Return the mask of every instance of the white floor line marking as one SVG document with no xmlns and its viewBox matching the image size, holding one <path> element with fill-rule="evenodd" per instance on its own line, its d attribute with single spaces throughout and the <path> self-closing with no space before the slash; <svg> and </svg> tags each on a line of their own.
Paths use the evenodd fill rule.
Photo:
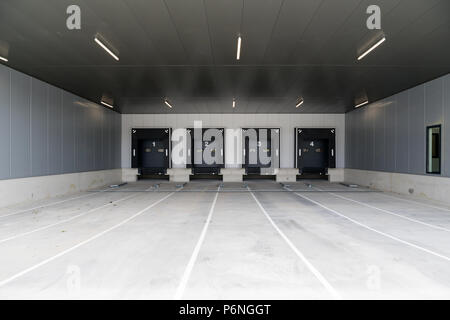
<svg viewBox="0 0 450 320">
<path fill-rule="evenodd" d="M 78 248 L 118 228 L 139 216 L 176 193 L 177 192 L 171 192 L 171 193 L 162 198 L 143 209 L 137 213 L 117 224 L 73 246 L 49 258 L 44 260 L 39 263 L 20 272 L 4 280 L 0 281 L 0 287 L 1 287 L 34 270 Z"/>
<path fill-rule="evenodd" d="M 423 206 L 432 208 L 445 211 L 450 212 L 450 209 L 448 208 L 437 206 L 421 202 L 412 200 L 410 199 L 406 199 L 389 194 L 385 192 L 375 192 L 382 195 L 393 199 L 411 203 L 421 205 Z M 324 191 L 331 192 L 333 191 L 321 190 Z"/>
<path fill-rule="evenodd" d="M 52 203 L 36 207 L 15 212 L 0 216 L 0 218 L 2 218 L 10 216 L 27 212 L 38 209 L 44 208 L 55 205 L 70 201 L 87 197 L 94 195 L 101 192 L 103 192 L 106 190 L 101 190 L 103 191 L 98 191 L 94 192 L 84 195 L 75 197 Z"/>
<path fill-rule="evenodd" d="M 387 194 L 385 192 L 381 193 L 381 194 L 387 197 L 402 201 L 403 201 L 420 205 L 436 209 L 445 211 L 450 212 L 450 209 L 442 207 L 436 206 L 429 204 L 412 200 L 402 198 Z"/>
<path fill-rule="evenodd" d="M 431 224 L 412 218 L 407 217 L 403 215 L 392 212 L 391 211 L 376 207 L 359 201 L 335 194 L 331 192 L 326 192 L 328 193 L 339 198 L 359 204 L 368 207 L 382 212 L 388 214 L 396 216 L 403 219 L 430 227 L 436 229 L 447 232 L 450 232 L 450 229 Z"/>
<path fill-rule="evenodd" d="M 336 194 L 331 191 L 324 190 L 313 186 L 314 189 L 325 192 L 339 198 L 349 201 L 354 202 L 367 207 L 392 215 L 411 221 L 420 224 L 433 228 L 443 231 L 450 232 L 450 229 L 443 227 L 431 224 L 412 218 L 407 217 L 403 215 L 387 210 L 370 205 L 353 199 L 349 198 Z"/>
<path fill-rule="evenodd" d="M 271 224 L 288 245 L 296 254 L 321 283 L 332 296 L 335 299 L 342 299 L 341 295 L 337 292 L 321 273 L 311 263 L 290 240 L 281 230 L 275 223 L 251 190 L 249 187 L 248 189 L 259 207 Z"/>
<path fill-rule="evenodd" d="M 396 241 L 412 247 L 430 254 L 450 262 L 450 257 L 440 254 L 425 248 L 419 246 L 391 235 L 378 230 L 364 224 L 358 221 L 344 215 L 335 210 L 332 209 L 318 202 L 298 193 L 295 193 L 296 195 L 305 199 L 339 216 L 360 226 L 374 232 Z"/>
<path fill-rule="evenodd" d="M 55 226 L 68 222 L 80 217 L 84 216 L 88 214 L 104 208 L 115 204 L 137 196 L 137 194 L 135 194 L 116 200 L 95 208 L 89 210 L 64 220 L 59 221 L 55 223 L 50 224 L 33 230 L 17 234 L 13 236 L 3 239 L 0 240 L 0 244 L 8 241 L 22 237 L 28 235 L 44 230 L 48 229 Z"/>
<path fill-rule="evenodd" d="M 219 186 L 216 193 L 215 197 L 211 206 L 208 214 L 207 219 L 204 225 L 200 236 L 197 242 L 193 252 L 183 274 L 183 275 L 174 297 L 175 300 L 180 300 L 183 295 L 191 274 L 199 254 L 202 245 L 213 214 L 213 213 L 217 200 L 219 194 L 220 186 Z"/>
</svg>

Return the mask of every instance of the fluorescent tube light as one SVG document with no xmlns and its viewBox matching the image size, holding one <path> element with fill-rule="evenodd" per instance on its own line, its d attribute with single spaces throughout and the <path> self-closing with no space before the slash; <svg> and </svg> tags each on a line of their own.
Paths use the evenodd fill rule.
<svg viewBox="0 0 450 320">
<path fill-rule="evenodd" d="M 172 105 L 169 103 L 167 99 L 165 99 L 164 102 L 169 108 L 172 108 Z"/>
<path fill-rule="evenodd" d="M 358 60 L 360 60 L 370 53 L 372 51 L 386 40 L 386 38 L 384 37 L 376 43 L 370 48 L 358 57 Z"/>
<path fill-rule="evenodd" d="M 7 62 L 8 62 L 8 59 L 1 56 L 0 55 L 0 60 Z"/>
<path fill-rule="evenodd" d="M 103 101 L 101 101 L 101 105 L 102 104 L 111 108 L 114 108 L 114 106 Z"/>
<path fill-rule="evenodd" d="M 301 106 L 304 102 L 303 98 L 299 98 L 301 99 L 297 102 L 296 107 L 297 108 Z"/>
<path fill-rule="evenodd" d="M 356 105 L 355 108 L 361 107 L 362 106 L 369 103 L 367 102 L 369 101 L 365 101 L 361 103 Z"/>
<path fill-rule="evenodd" d="M 100 46 L 107 52 L 116 60 L 119 61 L 119 57 L 114 54 L 111 50 L 107 48 L 107 46 L 100 41 L 96 36 L 94 39 L 96 43 Z"/>
<path fill-rule="evenodd" d="M 238 36 L 237 49 L 237 54 L 236 59 L 239 60 L 240 60 L 241 48 L 241 40 L 242 42 L 241 36 Z"/>
</svg>

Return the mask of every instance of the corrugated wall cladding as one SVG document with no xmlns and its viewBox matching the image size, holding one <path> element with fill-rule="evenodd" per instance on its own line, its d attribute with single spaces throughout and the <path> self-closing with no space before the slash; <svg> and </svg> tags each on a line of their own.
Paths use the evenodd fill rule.
<svg viewBox="0 0 450 320">
<path fill-rule="evenodd" d="M 416 174 L 426 174 L 426 127 L 431 125 L 442 124 L 442 155 L 441 176 L 450 177 L 450 74 L 447 75 L 397 94 L 372 104 L 357 109 L 346 114 L 346 168 Z"/>
<path fill-rule="evenodd" d="M 119 114 L 60 89 L 4 66 L 0 64 L 0 179 L 7 179 L 88 171 L 120 168 L 121 162 L 121 119 Z"/>
</svg>

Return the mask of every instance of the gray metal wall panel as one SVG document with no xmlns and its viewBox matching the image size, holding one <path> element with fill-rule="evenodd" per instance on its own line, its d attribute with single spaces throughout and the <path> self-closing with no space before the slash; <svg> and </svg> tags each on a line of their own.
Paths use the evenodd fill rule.
<svg viewBox="0 0 450 320">
<path fill-rule="evenodd" d="M 373 154 L 374 159 L 373 170 L 384 171 L 385 169 L 385 108 L 383 100 L 379 106 L 372 107 L 374 120 L 373 119 L 374 129 L 374 156 Z"/>
<path fill-rule="evenodd" d="M 104 164 L 106 168 L 111 168 L 112 166 L 111 155 L 112 157 L 112 147 L 111 143 L 112 137 L 111 135 L 112 131 L 112 117 L 110 112 L 106 112 L 105 115 L 105 125 L 104 129 L 105 129 L 104 135 L 103 137 L 105 141 L 105 146 L 104 150 L 105 154 L 104 160 Z"/>
<path fill-rule="evenodd" d="M 353 120 L 351 124 L 351 135 L 352 133 L 351 144 L 352 146 L 356 146 L 356 148 L 350 148 L 350 152 L 352 160 L 352 167 L 354 168 L 358 167 L 359 154 L 358 153 L 358 142 L 359 136 L 355 133 L 357 133 L 357 127 L 358 123 L 356 120 L 359 114 L 355 112 L 353 116 Z"/>
<path fill-rule="evenodd" d="M 386 104 L 385 111 L 385 123 L 386 127 L 385 136 L 385 158 L 386 156 L 385 170 L 389 172 L 395 172 L 396 154 L 397 147 L 396 142 L 396 117 L 397 113 L 396 109 L 397 107 L 397 103 L 395 98 L 391 98 L 389 102 Z"/>
<path fill-rule="evenodd" d="M 365 115 L 364 119 L 365 119 L 364 123 L 365 127 L 365 161 L 364 165 L 366 170 L 373 170 L 373 165 L 374 155 L 373 150 L 374 146 L 373 119 L 374 121 L 373 113 L 371 108 L 364 108 L 363 110 Z"/>
<path fill-rule="evenodd" d="M 86 171 L 86 128 L 85 107 L 75 104 L 74 115 L 74 125 L 75 147 L 75 167 L 77 172 L 81 172 Z"/>
<path fill-rule="evenodd" d="M 113 130 L 114 122 L 114 115 L 112 111 L 110 112 L 108 112 L 109 122 L 109 155 L 108 168 L 113 168 L 114 162 L 113 158 L 114 154 L 113 143 L 114 134 Z"/>
<path fill-rule="evenodd" d="M 121 166 L 121 143 L 116 143 L 117 141 L 121 141 L 122 127 L 121 115 L 116 113 L 114 115 L 115 121 L 114 128 L 115 132 L 114 141 L 113 145 L 115 146 L 115 153 L 113 158 L 115 161 L 113 165 L 114 169 Z"/>
<path fill-rule="evenodd" d="M 348 116 L 348 121 L 346 121 L 345 130 L 345 141 L 346 145 L 351 145 L 353 136 L 352 134 L 353 114 L 349 113 Z M 352 153 L 351 155 L 352 148 L 346 148 L 345 153 L 346 164 L 348 168 L 352 168 L 353 164 Z"/>
<path fill-rule="evenodd" d="M 83 122 L 83 132 L 81 135 L 82 146 L 81 155 L 81 166 L 80 164 L 81 171 L 88 171 L 90 170 L 89 165 L 89 159 L 91 151 L 89 148 L 90 126 L 90 121 L 89 117 L 88 108 L 80 108 L 81 114 L 81 118 Z"/>
<path fill-rule="evenodd" d="M 86 145 L 86 161 L 87 161 L 86 165 L 86 170 L 90 171 L 95 170 L 94 149 L 95 151 L 95 125 L 96 121 L 95 116 L 95 112 L 94 114 L 96 107 L 94 106 L 90 106 L 86 111 L 87 128 L 86 129 L 87 138 Z"/>
<path fill-rule="evenodd" d="M 362 148 L 363 156 L 361 166 L 366 170 L 370 170 L 371 159 L 370 158 L 370 151 L 369 149 L 372 144 L 370 141 L 371 140 L 370 131 L 370 123 L 369 114 L 366 109 L 362 109 L 362 115 L 361 115 L 363 122 L 362 130 L 361 133 L 364 138 L 363 143 L 363 150 Z"/>
<path fill-rule="evenodd" d="M 114 134 L 113 130 L 114 122 L 113 112 L 111 111 L 112 112 L 108 112 L 108 122 L 109 126 L 108 130 L 109 134 L 109 158 L 107 164 L 108 168 L 113 168 L 114 164 L 114 160 L 113 159 L 114 153 L 113 142 Z"/>
<path fill-rule="evenodd" d="M 101 167 L 102 169 L 103 157 L 103 114 L 102 109 L 101 111 L 98 107 L 95 113 L 96 115 L 96 121 L 95 132 L 96 130 L 95 139 L 95 169 L 99 171 Z"/>
<path fill-rule="evenodd" d="M 408 92 L 404 91 L 396 95 L 396 137 L 395 135 L 396 143 L 396 168 L 395 172 L 405 173 L 409 173 L 409 115 Z"/>
<path fill-rule="evenodd" d="M 110 116 L 109 112 L 105 112 L 104 114 L 103 121 L 103 142 L 102 140 L 103 146 L 103 162 L 102 166 L 106 168 L 110 168 L 110 149 L 111 151 L 110 143 L 111 139 L 110 130 Z"/>
<path fill-rule="evenodd" d="M 117 151 L 119 146 L 113 142 L 116 140 L 117 136 L 117 118 L 116 116 L 112 111 L 111 116 L 111 162 L 110 164 L 111 168 L 114 168 L 116 164 Z"/>
<path fill-rule="evenodd" d="M 75 172 L 75 149 L 74 126 L 74 108 L 70 94 L 63 92 L 63 114 L 62 125 L 63 131 L 63 148 L 62 152 L 63 160 L 63 173 L 68 173 Z"/>
<path fill-rule="evenodd" d="M 11 178 L 20 178 L 30 176 L 31 170 L 30 159 L 30 102 L 31 78 L 21 73 L 11 70 Z"/>
<path fill-rule="evenodd" d="M 364 168 L 365 154 L 365 139 L 364 120 L 365 114 L 363 109 L 361 109 L 356 111 L 356 124 L 355 128 L 357 133 L 356 138 L 356 145 L 353 147 L 356 147 L 357 152 L 356 157 L 357 161 L 355 163 L 356 167 L 354 168 Z"/>
<path fill-rule="evenodd" d="M 444 125 L 442 129 L 443 130 L 442 135 L 443 133 L 442 142 L 443 159 L 442 170 L 444 176 L 450 177 L 450 74 L 449 74 L 443 78 L 443 101 Z"/>
<path fill-rule="evenodd" d="M 2 65 L 0 66 L 0 179 L 19 178 L 39 175 L 69 173 L 85 171 L 120 168 L 121 160 L 121 115 L 88 101 Z"/>
<path fill-rule="evenodd" d="M 428 127 L 428 125 L 442 124 L 443 118 L 443 78 L 439 78 L 424 84 L 425 90 L 425 123 Z"/>
<path fill-rule="evenodd" d="M 446 129 L 450 122 L 450 74 L 440 78 L 399 93 L 395 95 L 353 111 L 346 115 L 346 125 L 352 137 L 346 137 L 346 144 L 348 159 L 352 159 L 354 154 L 355 161 L 351 160 L 346 166 L 350 168 L 394 172 L 416 174 L 426 174 L 426 125 L 442 124 L 442 171 L 441 175 L 450 177 L 450 129 Z M 384 109 L 384 114 L 380 109 Z"/>
<path fill-rule="evenodd" d="M 425 90 L 423 85 L 413 88 L 408 91 L 409 95 L 409 168 L 408 173 L 421 174 L 425 173 L 425 112 L 424 101 L 425 97 L 424 94 Z"/>
<path fill-rule="evenodd" d="M 358 121 L 357 121 L 359 114 L 360 113 L 356 112 L 354 114 L 352 126 L 352 149 L 351 147 L 350 152 L 352 155 L 352 168 L 358 168 L 359 155 L 358 150 L 359 152 L 359 141 L 358 139 L 360 138 L 357 133 L 358 133 Z"/>
<path fill-rule="evenodd" d="M 6 179 L 10 177 L 10 70 L 0 64 L 0 179 Z"/>
<path fill-rule="evenodd" d="M 49 93 L 48 116 L 48 168 L 49 174 L 60 174 L 63 172 L 62 157 L 62 143 L 63 139 L 62 124 L 62 91 L 59 89 L 49 85 Z"/>
<path fill-rule="evenodd" d="M 31 170 L 31 175 L 36 176 L 48 174 L 47 159 L 47 117 L 48 95 L 48 85 L 36 79 L 32 79 L 31 108 L 31 159 L 32 163 Z"/>
</svg>

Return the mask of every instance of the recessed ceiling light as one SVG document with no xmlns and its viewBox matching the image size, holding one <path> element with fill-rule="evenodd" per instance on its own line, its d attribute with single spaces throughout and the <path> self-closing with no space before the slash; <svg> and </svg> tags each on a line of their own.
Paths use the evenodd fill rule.
<svg viewBox="0 0 450 320">
<path fill-rule="evenodd" d="M 355 104 L 355 108 L 361 107 L 362 106 L 366 104 L 368 104 L 368 100 L 365 101 L 356 105 Z"/>
<path fill-rule="evenodd" d="M 236 101 L 237 100 L 233 99 L 232 106 L 234 109 L 236 106 Z"/>
<path fill-rule="evenodd" d="M 386 39 L 383 35 L 383 38 L 381 39 L 371 47 L 358 57 L 357 59 L 360 60 L 370 53 L 372 51 L 386 40 Z"/>
<path fill-rule="evenodd" d="M 116 60 L 119 61 L 119 57 L 112 52 L 100 39 L 96 36 L 94 39 L 96 43 L 100 46 L 107 52 Z"/>
<path fill-rule="evenodd" d="M 0 60 L 7 62 L 8 62 L 8 59 L 4 57 L 0 56 Z"/>
<path fill-rule="evenodd" d="M 238 36 L 237 45 L 237 54 L 236 59 L 239 60 L 240 60 L 241 48 L 241 43 L 242 41 L 241 36 Z"/>
<path fill-rule="evenodd" d="M 101 105 L 102 104 L 110 108 L 114 108 L 114 106 L 103 101 L 101 101 Z"/>
<path fill-rule="evenodd" d="M 300 98 L 296 104 L 296 108 L 300 107 L 304 102 L 303 98 Z"/>
<path fill-rule="evenodd" d="M 164 103 L 170 108 L 172 108 L 172 106 L 166 98 L 164 101 Z"/>
</svg>

